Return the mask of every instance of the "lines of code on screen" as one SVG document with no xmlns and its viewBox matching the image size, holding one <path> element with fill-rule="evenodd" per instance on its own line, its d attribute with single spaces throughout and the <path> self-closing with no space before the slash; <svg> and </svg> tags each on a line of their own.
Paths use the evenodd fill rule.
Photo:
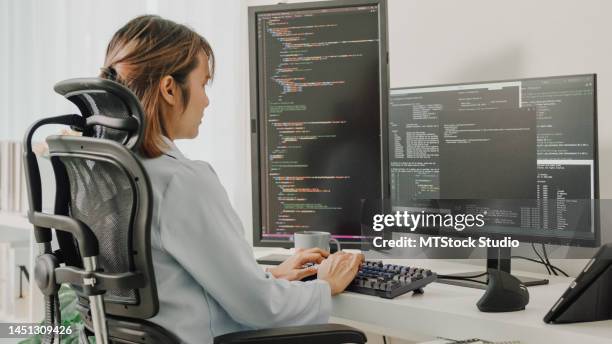
<svg viewBox="0 0 612 344">
<path fill-rule="evenodd" d="M 396 89 L 391 91 L 389 114 L 390 136 L 390 175 L 392 203 L 396 209 L 439 211 L 452 208 L 469 209 L 487 212 L 485 231 L 492 233 L 527 235 L 533 238 L 555 238 L 591 240 L 595 238 L 594 216 L 595 182 L 595 82 L 593 74 L 542 78 Z M 449 202 L 457 199 L 466 201 Z"/>
<path fill-rule="evenodd" d="M 339 238 L 356 238 L 360 236 L 360 224 L 359 220 L 361 199 L 381 197 L 380 100 L 379 62 L 380 52 L 378 6 L 373 6 L 351 7 L 274 12 L 257 14 L 257 62 L 259 127 L 261 230 L 264 239 L 283 239 L 300 230 L 322 230 L 330 232 Z"/>
</svg>

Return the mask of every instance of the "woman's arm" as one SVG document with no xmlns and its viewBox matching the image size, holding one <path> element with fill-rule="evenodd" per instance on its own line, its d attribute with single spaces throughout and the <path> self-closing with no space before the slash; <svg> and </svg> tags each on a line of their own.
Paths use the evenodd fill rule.
<svg viewBox="0 0 612 344">
<path fill-rule="evenodd" d="M 318 280 L 305 283 L 277 279 L 263 272 L 255 260 L 251 248 L 243 236 L 242 225 L 216 175 L 207 163 L 199 162 L 190 162 L 189 168 L 183 169 L 173 177 L 166 190 L 160 209 L 160 224 L 162 247 L 179 262 L 206 291 L 237 321 L 249 327 L 260 328 L 318 323 L 328 322 L 331 305 L 331 291 L 327 282 Z"/>
</svg>

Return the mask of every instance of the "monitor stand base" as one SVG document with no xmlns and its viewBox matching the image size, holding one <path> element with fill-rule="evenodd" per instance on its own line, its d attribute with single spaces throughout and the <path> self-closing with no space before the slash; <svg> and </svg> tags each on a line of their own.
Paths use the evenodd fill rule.
<svg viewBox="0 0 612 344">
<path fill-rule="evenodd" d="M 445 275 L 451 278 L 445 279 L 444 276 L 438 278 L 436 282 L 440 283 L 467 287 L 479 289 L 487 289 L 487 275 L 482 271 L 478 272 L 474 272 L 460 273 Z M 511 274 L 511 247 L 497 248 L 491 247 L 487 249 L 487 269 L 497 269 Z M 526 286 L 531 286 L 544 285 L 549 283 L 549 279 L 542 279 L 520 276 L 514 276 L 517 278 Z M 479 275 L 483 275 L 478 277 L 470 278 L 470 276 L 477 276 Z"/>
<path fill-rule="evenodd" d="M 435 281 L 439 283 L 452 285 L 472 288 L 479 289 L 483 289 L 483 290 L 487 288 L 487 275 L 482 276 L 473 278 L 465 279 L 439 279 Z M 540 279 L 522 276 L 514 276 L 517 278 L 526 286 L 531 287 L 529 286 L 545 285 L 549 283 L 549 279 Z M 477 272 L 471 272 L 451 274 L 446 276 L 451 276 L 455 277 L 466 278 L 470 276 L 474 276 L 483 274 L 483 271 Z"/>
</svg>

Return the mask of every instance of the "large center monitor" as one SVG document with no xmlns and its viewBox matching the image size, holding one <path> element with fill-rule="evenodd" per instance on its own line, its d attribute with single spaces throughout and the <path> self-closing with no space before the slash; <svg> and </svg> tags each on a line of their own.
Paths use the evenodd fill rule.
<svg viewBox="0 0 612 344">
<path fill-rule="evenodd" d="M 594 247 L 600 244 L 600 234 L 597 207 L 598 192 L 596 96 L 596 75 L 591 74 L 392 89 L 390 95 L 389 122 L 391 202 L 395 211 L 454 212 L 486 212 L 486 225 L 480 233 L 493 237 L 509 236 L 520 241 Z M 456 235 L 470 235 L 469 230 L 462 233 L 450 232 Z"/>
<path fill-rule="evenodd" d="M 358 247 L 361 239 L 360 213 L 362 200 L 388 197 L 386 146 L 388 83 L 386 4 L 384 0 L 375 1 L 347 0 L 249 7 L 251 132 L 253 188 L 253 241 L 255 246 L 291 246 L 291 238 L 294 232 L 303 230 L 328 231 L 346 247 Z"/>
</svg>

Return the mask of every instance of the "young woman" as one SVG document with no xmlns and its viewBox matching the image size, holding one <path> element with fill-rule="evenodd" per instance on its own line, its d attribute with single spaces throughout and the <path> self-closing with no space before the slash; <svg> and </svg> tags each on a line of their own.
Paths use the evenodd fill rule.
<svg viewBox="0 0 612 344">
<path fill-rule="evenodd" d="M 109 43 L 101 76 L 123 84 L 133 91 L 140 100 L 146 116 L 146 128 L 141 152 L 143 163 L 151 179 L 154 202 L 152 225 L 152 248 L 160 306 L 159 314 L 150 320 L 173 332 L 186 343 L 212 343 L 214 336 L 246 329 L 321 323 L 327 322 L 330 314 L 331 296 L 342 292 L 354 277 L 363 258 L 359 255 L 344 253 L 332 254 L 316 249 L 299 252 L 279 266 L 264 272 L 256 263 L 251 248 L 245 239 L 241 223 L 212 167 L 207 162 L 188 160 L 174 144 L 173 140 L 195 138 L 209 100 L 205 91 L 214 74 L 214 57 L 212 49 L 205 39 L 187 27 L 156 16 L 141 16 L 130 21 L 115 34 Z M 308 262 L 320 263 L 318 270 L 301 268 Z M 298 280 L 317 273 L 318 280 L 304 282 Z"/>
</svg>

